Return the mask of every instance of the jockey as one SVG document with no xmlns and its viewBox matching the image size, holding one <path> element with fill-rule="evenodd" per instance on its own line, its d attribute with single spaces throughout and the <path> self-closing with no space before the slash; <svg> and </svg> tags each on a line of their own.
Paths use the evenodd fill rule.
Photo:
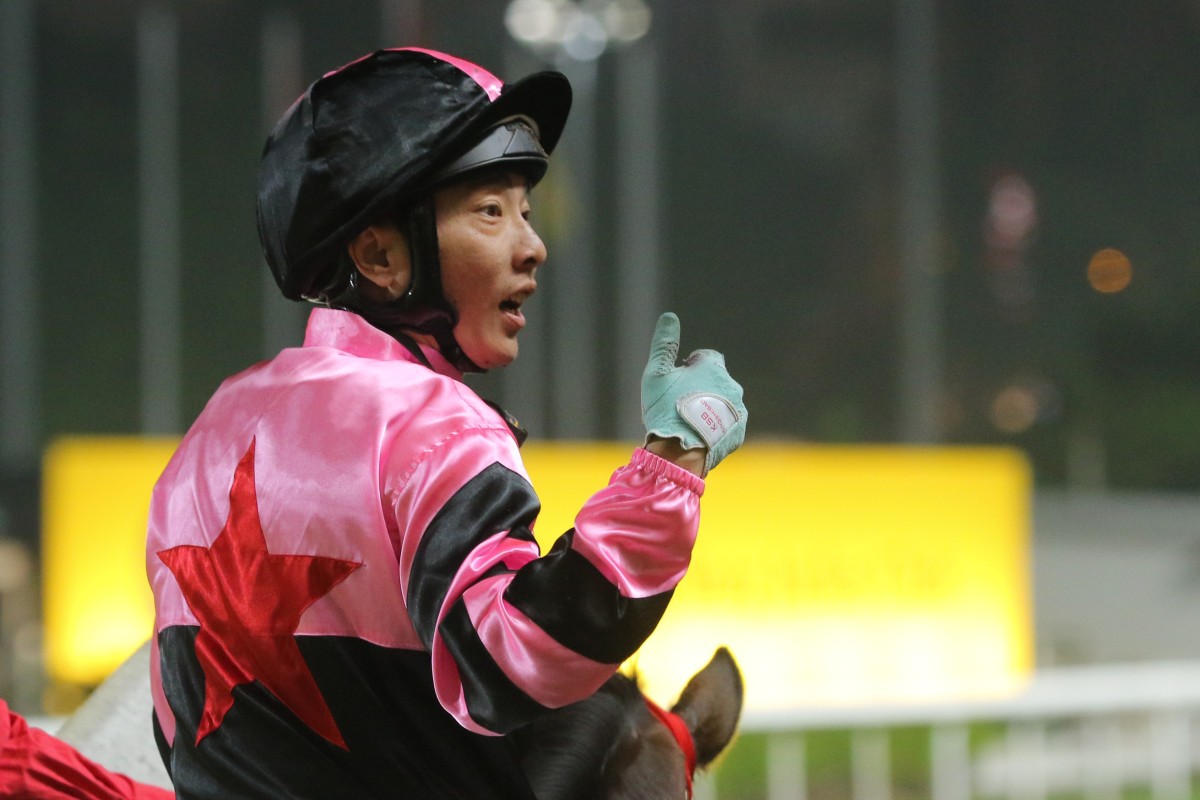
<svg viewBox="0 0 1200 800">
<path fill-rule="evenodd" d="M 564 75 L 546 71 L 507 85 L 475 64 L 437 52 L 406 48 L 376 52 L 321 77 L 289 108 L 267 139 L 261 163 L 257 215 L 266 260 L 284 296 L 314 303 L 303 343 L 224 381 L 186 434 L 152 494 L 146 559 L 157 612 L 151 662 L 155 736 L 180 798 L 289 797 L 533 798 L 506 734 L 548 711 L 590 696 L 652 632 L 690 561 L 706 473 L 743 442 L 746 419 L 741 390 L 714 351 L 698 351 L 678 366 L 679 321 L 665 313 L 657 326 L 642 381 L 646 440 L 580 510 L 574 524 L 544 556 L 530 532 L 541 508 L 518 451 L 525 432 L 463 383 L 463 375 L 511 364 L 546 248 L 530 223 L 531 195 L 565 126 L 571 95 Z"/>
</svg>

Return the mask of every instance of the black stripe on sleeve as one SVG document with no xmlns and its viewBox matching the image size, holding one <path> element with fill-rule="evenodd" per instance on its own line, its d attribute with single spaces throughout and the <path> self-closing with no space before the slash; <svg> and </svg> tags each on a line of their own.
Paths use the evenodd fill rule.
<svg viewBox="0 0 1200 800">
<path fill-rule="evenodd" d="M 562 536 L 545 556 L 524 566 L 516 575 L 505 593 L 505 599 L 561 644 L 582 655 L 600 663 L 615 664 L 623 661 L 635 652 L 656 627 L 669 602 L 673 590 L 648 597 L 635 599 L 625 597 L 587 559 L 570 547 L 575 533 L 572 529 Z"/>
<path fill-rule="evenodd" d="M 423 534 L 411 569 L 407 596 L 408 610 L 417 632 L 427 647 L 431 646 L 437 619 L 452 580 L 473 549 L 483 540 L 501 531 L 510 531 L 509 536 L 528 541 L 535 541 L 530 528 L 540 510 L 540 503 L 528 481 L 517 473 L 498 463 L 494 463 L 480 472 L 457 491 L 432 520 Z"/>
<path fill-rule="evenodd" d="M 464 603 L 460 600 L 448 612 L 439 629 L 442 638 L 456 662 L 470 715 L 476 722 L 497 733 L 508 733 L 545 713 L 549 710 L 529 697 L 505 675 L 479 638 Z"/>
</svg>

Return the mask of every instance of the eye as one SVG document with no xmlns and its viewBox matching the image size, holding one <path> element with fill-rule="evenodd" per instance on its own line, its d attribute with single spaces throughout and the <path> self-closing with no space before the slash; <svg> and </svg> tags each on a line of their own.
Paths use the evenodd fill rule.
<svg viewBox="0 0 1200 800">
<path fill-rule="evenodd" d="M 502 209 L 499 202 L 490 201 L 483 204 L 481 210 L 485 215 L 493 217 L 498 217 L 502 215 Z"/>
</svg>

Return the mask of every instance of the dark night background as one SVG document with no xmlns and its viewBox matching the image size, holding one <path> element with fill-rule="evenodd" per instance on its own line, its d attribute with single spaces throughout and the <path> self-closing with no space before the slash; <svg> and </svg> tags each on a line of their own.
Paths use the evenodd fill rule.
<svg viewBox="0 0 1200 800">
<path fill-rule="evenodd" d="M 1015 445 L 1030 454 L 1039 487 L 1187 491 L 1200 490 L 1200 225 L 1200 4 L 1193 2 L 975 0 L 938 4 L 936 41 L 941 377 L 935 443 Z M 747 390 L 751 438 L 843 443 L 899 441 L 899 307 L 896 107 L 895 10 L 888 2 L 659 0 L 650 4 L 659 63 L 663 303 L 683 317 L 685 345 L 720 348 Z M 36 259 L 39 442 L 67 433 L 136 433 L 139 427 L 136 3 L 45 0 L 35 5 Z M 270 8 L 287 7 L 301 25 L 305 80 L 385 43 L 379 2 L 181 2 L 173 4 L 179 20 L 183 294 L 182 416 L 186 425 L 221 379 L 262 357 L 263 269 L 253 221 L 255 172 L 263 135 L 260 22 Z M 545 223 L 555 241 L 571 236 L 572 215 L 591 215 L 597 226 L 599 329 L 595 344 L 601 437 L 618 437 L 612 375 L 643 366 L 617 362 L 611 339 L 618 208 L 611 121 L 622 112 L 612 88 L 616 52 L 598 61 L 596 182 L 592 199 Z M 408 41 L 464 55 L 502 74 L 516 47 L 504 30 L 504 1 L 450 0 L 420 4 L 420 23 Z M 1032 211 L 1015 237 L 997 244 L 988 223 L 998 186 L 1016 186 Z M 1102 248 L 1118 248 L 1132 264 L 1132 281 L 1124 291 L 1102 294 L 1088 285 L 1088 260 Z M 37 464 L 5 464 L 5 501 L 13 518 L 29 512 Z M 574 422 L 559 415 L 534 436 L 570 438 Z M 544 283 L 552 294 L 556 272 L 570 270 L 552 251 Z M 533 324 L 567 325 L 533 306 Z M 481 388 L 503 394 L 498 377 L 487 376 Z M 549 188 L 538 215 L 562 198 Z"/>
</svg>

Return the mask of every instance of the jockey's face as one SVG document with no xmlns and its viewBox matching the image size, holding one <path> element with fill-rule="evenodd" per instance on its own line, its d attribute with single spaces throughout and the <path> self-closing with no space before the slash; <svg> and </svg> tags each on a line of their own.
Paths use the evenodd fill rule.
<svg viewBox="0 0 1200 800">
<path fill-rule="evenodd" d="M 453 334 L 466 356 L 483 370 L 510 364 L 518 354 L 517 336 L 527 323 L 521 305 L 537 290 L 536 273 L 547 257 L 545 245 L 529 222 L 530 202 L 527 180 L 515 172 L 488 172 L 437 191 L 435 201 L 443 291 L 459 316 Z"/>
</svg>

